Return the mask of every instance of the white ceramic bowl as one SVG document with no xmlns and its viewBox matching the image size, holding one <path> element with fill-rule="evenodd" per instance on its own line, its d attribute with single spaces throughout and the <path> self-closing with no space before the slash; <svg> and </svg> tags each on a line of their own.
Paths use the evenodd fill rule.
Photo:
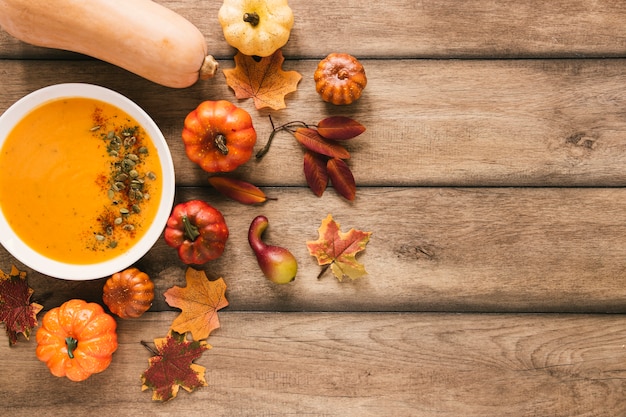
<svg viewBox="0 0 626 417">
<path fill-rule="evenodd" d="M 127 251 L 113 259 L 93 264 L 70 264 L 51 259 L 33 250 L 17 236 L 7 222 L 0 209 L 0 243 L 8 252 L 25 265 L 46 275 L 67 280 L 87 280 L 105 277 L 129 267 L 147 253 L 159 238 L 165 226 L 173 205 L 175 189 L 175 178 L 172 158 L 163 134 L 150 116 L 137 105 L 123 95 L 103 87 L 89 84 L 70 83 L 53 85 L 32 92 L 16 102 L 0 116 L 0 149 L 9 133 L 18 122 L 34 108 L 48 101 L 66 97 L 81 97 L 94 99 L 109 103 L 123 110 L 133 117 L 144 129 L 152 139 L 157 150 L 161 162 L 163 187 L 161 200 L 156 217 L 142 238 Z"/>
</svg>

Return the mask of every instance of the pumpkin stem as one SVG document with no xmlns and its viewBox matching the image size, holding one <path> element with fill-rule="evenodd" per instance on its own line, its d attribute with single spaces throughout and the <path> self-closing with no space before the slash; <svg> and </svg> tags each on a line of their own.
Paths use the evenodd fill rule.
<svg viewBox="0 0 626 417">
<path fill-rule="evenodd" d="M 217 71 L 219 67 L 219 63 L 215 60 L 213 56 L 207 55 L 204 60 L 202 65 L 199 71 L 199 78 L 204 80 L 213 77 Z"/>
<path fill-rule="evenodd" d="M 258 25 L 260 21 L 260 17 L 259 16 L 256 12 L 251 12 L 253 13 L 245 13 L 243 16 L 243 21 L 249 23 L 254 27 Z"/>
<path fill-rule="evenodd" d="M 72 337 L 67 336 L 65 339 L 66 344 L 69 358 L 74 360 L 74 351 L 77 347 L 78 346 L 78 342 L 79 341 Z"/>
<path fill-rule="evenodd" d="M 182 219 L 184 229 L 184 233 L 185 237 L 191 241 L 195 241 L 196 239 L 200 234 L 198 230 L 198 227 L 191 223 L 188 218 L 187 216 L 183 216 Z"/>
<path fill-rule="evenodd" d="M 226 137 L 222 134 L 217 134 L 214 140 L 215 145 L 220 151 L 223 155 L 228 155 L 229 151 L 229 150 L 226 144 Z"/>
<path fill-rule="evenodd" d="M 340 80 L 343 80 L 349 78 L 349 71 L 344 68 L 343 68 L 338 71 L 337 76 Z"/>
</svg>

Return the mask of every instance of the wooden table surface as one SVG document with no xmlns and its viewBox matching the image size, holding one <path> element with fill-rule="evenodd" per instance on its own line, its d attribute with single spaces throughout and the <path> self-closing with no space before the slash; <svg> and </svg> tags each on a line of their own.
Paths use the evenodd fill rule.
<svg viewBox="0 0 626 417">
<path fill-rule="evenodd" d="M 164 336 L 179 311 L 166 303 L 162 294 L 173 285 L 185 286 L 185 266 L 161 238 L 137 266 L 152 275 L 157 291 L 152 309 L 138 320 L 118 320 L 120 346 L 109 369 L 80 383 L 53 377 L 35 355 L 36 341 L 21 339 L 14 348 L 0 342 L 0 388 L 3 410 L 14 416 L 97 415 L 102 416 L 342 416 L 626 416 L 626 188 L 626 4 L 615 0 L 524 0 L 510 1 L 402 0 L 322 2 L 314 0 L 290 0 L 296 23 L 284 52 L 284 69 L 299 71 L 303 77 L 296 92 L 288 96 L 286 110 L 257 111 L 250 100 L 237 101 L 222 74 L 185 89 L 164 88 L 111 65 L 71 53 L 31 47 L 0 31 L 0 113 L 30 91 L 55 83 L 80 82 L 99 84 L 120 92 L 141 105 L 161 127 L 174 156 L 178 200 L 204 198 L 224 213 L 232 233 L 223 256 L 201 268 L 212 278 L 224 277 L 230 305 L 219 312 L 221 326 L 208 338 L 212 348 L 196 362 L 205 367 L 208 385 L 164 403 L 151 401 L 151 393 L 141 391 L 140 375 L 147 367 L 150 354 L 139 342 Z M 220 196 L 207 184 L 207 175 L 185 157 L 180 133 L 185 115 L 205 99 L 229 99 L 251 112 L 261 147 L 270 132 L 269 114 L 278 123 L 294 120 L 317 121 L 331 114 L 351 116 L 365 125 L 368 131 L 348 145 L 358 189 L 355 202 L 348 202 L 329 190 L 319 199 L 306 187 L 301 165 L 302 149 L 288 134 L 278 135 L 268 156 L 238 168 L 237 177 L 252 182 L 277 199 L 260 206 L 245 206 Z M 316 239 L 320 222 L 330 213 L 344 227 L 373 232 L 370 243 L 357 259 L 368 269 L 365 278 L 340 282 L 330 275 L 315 279 L 320 269 L 304 242 Z M 324 104 L 315 91 L 313 73 L 318 61 L 331 52 L 348 52 L 363 61 L 369 81 L 362 99 L 347 108 Z M 252 218 L 263 213 L 271 220 L 266 239 L 291 249 L 301 266 L 295 283 L 276 287 L 263 278 L 245 237 Z M 2 248 L 0 269 L 7 271 L 13 264 L 26 271 L 35 297 L 48 310 L 73 297 L 101 303 L 103 280 L 71 282 L 54 279 L 22 266 Z M 216 16 L 221 1 L 159 0 L 199 26 L 222 69 L 233 67 L 234 50 L 226 44 Z"/>
</svg>

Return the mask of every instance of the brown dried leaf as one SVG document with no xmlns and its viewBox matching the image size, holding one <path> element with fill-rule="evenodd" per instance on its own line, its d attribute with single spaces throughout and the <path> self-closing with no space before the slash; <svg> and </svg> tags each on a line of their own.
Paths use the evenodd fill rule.
<svg viewBox="0 0 626 417">
<path fill-rule="evenodd" d="M 332 116 L 319 121 L 317 128 L 318 132 L 323 138 L 334 140 L 347 140 L 358 136 L 366 130 L 364 126 L 355 120 L 351 118 L 343 116 Z"/>
<path fill-rule="evenodd" d="M 295 129 L 294 136 L 298 142 L 307 149 L 320 154 L 325 155 L 331 158 L 335 158 L 346 159 L 350 158 L 350 153 L 341 145 L 337 143 L 334 143 L 325 139 L 313 128 L 302 127 Z"/>
<path fill-rule="evenodd" d="M 306 151 L 304 155 L 304 172 L 307 183 L 310 189 L 319 197 L 323 195 L 328 183 L 328 176 L 326 162 L 324 157 L 311 151 Z"/>
<path fill-rule="evenodd" d="M 263 203 L 268 199 L 262 190 L 250 183 L 244 181 L 222 176 L 211 176 L 208 180 L 211 185 L 220 193 L 238 202 L 249 205 Z"/>
<path fill-rule="evenodd" d="M 351 202 L 355 199 L 356 191 L 356 185 L 354 177 L 349 167 L 342 159 L 336 158 L 328 159 L 327 166 L 328 175 L 336 192 Z"/>
<path fill-rule="evenodd" d="M 234 69 L 224 69 L 223 73 L 226 78 L 227 85 L 232 88 L 238 99 L 253 98 L 256 109 L 267 107 L 276 110 L 286 108 L 285 99 L 286 95 L 297 90 L 297 86 L 302 77 L 297 71 L 283 71 L 282 66 L 284 58 L 280 48 L 272 56 L 261 58 L 258 62 L 252 57 L 237 53 L 234 59 L 236 65 Z"/>
</svg>

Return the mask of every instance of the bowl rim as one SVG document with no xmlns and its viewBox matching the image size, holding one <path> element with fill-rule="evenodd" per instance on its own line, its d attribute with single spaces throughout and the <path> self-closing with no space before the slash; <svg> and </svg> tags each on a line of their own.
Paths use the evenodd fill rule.
<svg viewBox="0 0 626 417">
<path fill-rule="evenodd" d="M 38 272 L 59 279 L 82 281 L 102 278 L 126 269 L 143 257 L 155 244 L 164 230 L 174 202 L 175 188 L 175 176 L 172 156 L 163 134 L 155 122 L 141 107 L 121 93 L 99 85 L 84 83 L 63 83 L 43 87 L 24 96 L 11 105 L 0 117 L 0 150 L 3 146 L 6 138 L 13 128 L 28 112 L 45 103 L 59 99 L 79 97 L 95 99 L 109 103 L 121 109 L 133 117 L 141 125 L 151 138 L 157 150 L 161 164 L 163 189 L 160 203 L 154 220 L 142 238 L 127 251 L 111 259 L 93 264 L 70 264 L 46 257 L 28 246 L 16 235 L 6 220 L 0 206 L 0 244 L 14 257 L 20 262 Z"/>
</svg>

